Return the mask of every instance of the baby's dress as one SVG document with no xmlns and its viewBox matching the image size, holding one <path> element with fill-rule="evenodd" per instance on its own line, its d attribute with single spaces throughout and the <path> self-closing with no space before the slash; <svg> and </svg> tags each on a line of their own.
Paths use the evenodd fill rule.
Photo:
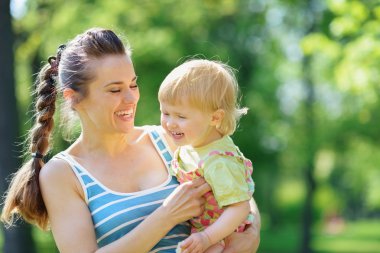
<svg viewBox="0 0 380 253">
<path fill-rule="evenodd" d="M 192 232 L 200 232 L 213 223 L 220 217 L 223 212 L 223 207 L 236 203 L 249 200 L 254 192 L 254 183 L 251 176 L 253 169 L 251 161 L 244 156 L 234 144 L 232 140 L 228 135 L 201 148 L 194 148 L 190 146 L 180 147 L 176 152 L 172 161 L 172 172 L 177 178 L 180 183 L 190 181 L 203 176 L 213 190 L 205 194 L 206 203 L 204 212 L 201 215 L 190 220 L 192 227 Z M 241 232 L 244 231 L 245 225 L 253 222 L 253 215 L 249 214 L 246 221 L 235 231 Z"/>
</svg>

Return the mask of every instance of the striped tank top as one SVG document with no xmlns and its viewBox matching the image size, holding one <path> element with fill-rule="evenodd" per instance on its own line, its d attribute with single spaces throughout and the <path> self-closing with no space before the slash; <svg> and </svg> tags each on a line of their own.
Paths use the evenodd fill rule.
<svg viewBox="0 0 380 253">
<path fill-rule="evenodd" d="M 150 214 L 158 208 L 169 194 L 179 185 L 178 181 L 173 177 L 169 175 L 166 181 L 160 185 L 146 190 L 130 193 L 123 193 L 112 191 L 106 187 L 96 179 L 67 153 L 64 151 L 54 156 L 68 162 L 81 184 L 83 189 L 87 205 L 91 213 L 97 240 L 98 246 L 102 247 L 122 237 L 133 229 Z M 174 253 L 178 243 L 187 238 L 190 233 L 190 227 L 188 223 L 181 223 L 176 226 L 162 239 L 149 252 Z M 155 147 L 166 165 L 168 170 L 172 159 L 172 154 L 161 132 L 159 127 L 151 126 L 146 128 Z"/>
</svg>

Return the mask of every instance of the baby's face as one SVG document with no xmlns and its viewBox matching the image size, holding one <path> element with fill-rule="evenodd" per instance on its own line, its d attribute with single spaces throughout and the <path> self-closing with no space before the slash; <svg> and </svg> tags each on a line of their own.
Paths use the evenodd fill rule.
<svg viewBox="0 0 380 253">
<path fill-rule="evenodd" d="M 212 135 L 216 129 L 212 124 L 212 112 L 205 112 L 200 109 L 190 105 L 189 103 L 185 102 L 177 104 L 173 104 L 162 102 L 160 103 L 161 117 L 161 125 L 173 140 L 177 146 L 190 145 L 197 147 L 205 145 L 210 142 L 210 134 Z"/>
</svg>

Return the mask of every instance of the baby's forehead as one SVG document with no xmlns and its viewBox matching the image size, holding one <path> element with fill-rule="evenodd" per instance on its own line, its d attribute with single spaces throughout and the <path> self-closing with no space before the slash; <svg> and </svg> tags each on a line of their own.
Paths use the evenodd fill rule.
<svg viewBox="0 0 380 253">
<path fill-rule="evenodd" d="M 169 98 L 164 99 L 166 100 L 161 100 L 160 103 L 161 105 L 173 107 L 185 106 L 192 106 L 191 99 L 187 97 L 171 97 Z"/>
<path fill-rule="evenodd" d="M 195 99 L 191 99 L 190 97 L 185 97 L 187 96 L 179 98 L 173 99 L 175 98 L 169 98 L 172 100 L 168 101 L 160 101 L 161 108 L 162 107 L 170 107 L 178 109 L 176 110 L 185 109 L 196 109 L 203 110 L 205 109 L 205 105 L 200 101 Z"/>
</svg>

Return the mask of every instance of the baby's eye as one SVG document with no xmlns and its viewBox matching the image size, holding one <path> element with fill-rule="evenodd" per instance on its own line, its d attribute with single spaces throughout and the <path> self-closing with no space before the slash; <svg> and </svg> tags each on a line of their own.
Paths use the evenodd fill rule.
<svg viewBox="0 0 380 253">
<path fill-rule="evenodd" d="M 186 119 L 186 117 L 182 115 L 178 115 L 179 118 L 182 119 Z"/>
<path fill-rule="evenodd" d="M 113 89 L 109 91 L 112 93 L 117 93 L 121 91 L 120 89 Z"/>
<path fill-rule="evenodd" d="M 133 84 L 131 84 L 130 88 L 133 89 L 137 89 L 138 87 L 137 83 Z"/>
</svg>

